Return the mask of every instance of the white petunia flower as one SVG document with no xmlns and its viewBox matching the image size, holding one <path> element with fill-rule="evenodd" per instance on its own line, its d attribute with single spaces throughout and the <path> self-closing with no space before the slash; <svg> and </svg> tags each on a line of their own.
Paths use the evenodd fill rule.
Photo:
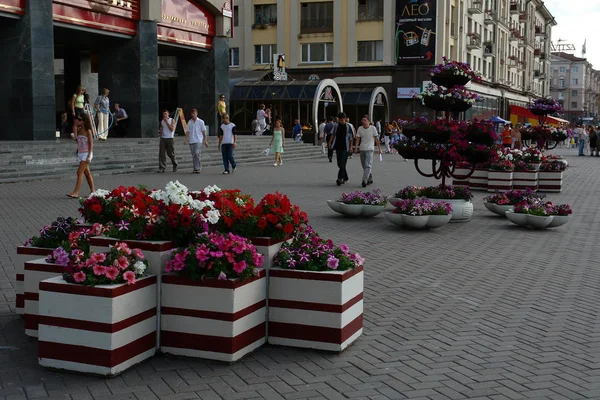
<svg viewBox="0 0 600 400">
<path fill-rule="evenodd" d="M 218 222 L 220 218 L 220 214 L 218 210 L 209 210 L 206 215 L 209 222 L 209 223 L 214 224 L 218 223 Z"/>
<path fill-rule="evenodd" d="M 137 261 L 133 266 L 135 274 L 137 275 L 141 275 L 145 272 L 146 268 L 146 267 L 145 263 L 141 261 Z"/>
<path fill-rule="evenodd" d="M 105 198 L 109 193 L 110 195 L 110 191 L 102 189 L 97 189 L 97 190 L 91 193 L 90 194 L 88 197 L 90 199 L 94 197 Z"/>
</svg>

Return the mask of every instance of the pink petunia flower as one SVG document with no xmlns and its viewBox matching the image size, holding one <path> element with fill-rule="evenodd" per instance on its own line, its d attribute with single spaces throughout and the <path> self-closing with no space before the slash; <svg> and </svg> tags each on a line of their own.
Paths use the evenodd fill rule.
<svg viewBox="0 0 600 400">
<path fill-rule="evenodd" d="M 339 264 L 339 259 L 335 257 L 331 256 L 327 259 L 327 267 L 334 270 L 338 268 Z"/>
<path fill-rule="evenodd" d="M 136 248 L 132 250 L 132 254 L 136 257 L 143 260 L 145 257 L 142 251 L 141 250 Z"/>
<path fill-rule="evenodd" d="M 195 256 L 199 263 L 204 263 L 208 258 L 209 251 L 206 245 L 202 244 L 204 245 L 202 245 L 196 249 L 196 253 Z"/>
<path fill-rule="evenodd" d="M 218 275 L 218 280 L 227 280 L 227 276 L 226 275 L 224 272 L 220 272 L 219 277 Z"/>
<path fill-rule="evenodd" d="M 106 271 L 105 272 L 105 276 L 111 280 L 115 281 L 119 274 L 119 269 L 113 266 L 114 267 L 108 267 Z"/>
<path fill-rule="evenodd" d="M 128 255 L 132 254 L 131 253 L 131 250 L 127 244 L 123 242 L 119 242 L 116 247 L 119 251 L 123 252 Z"/>
<path fill-rule="evenodd" d="M 101 265 L 95 265 L 94 264 L 93 269 L 94 274 L 98 276 L 106 274 L 105 273 L 107 268 L 105 266 Z"/>
<path fill-rule="evenodd" d="M 104 253 L 95 253 L 89 258 L 95 263 L 99 264 L 103 263 L 106 259 L 106 254 Z"/>
<path fill-rule="evenodd" d="M 85 272 L 79 271 L 73 274 L 73 279 L 78 283 L 84 282 L 87 278 L 86 274 L 84 273 Z"/>
<path fill-rule="evenodd" d="M 127 282 L 128 285 L 134 284 L 136 282 L 135 273 L 132 271 L 126 271 L 123 275 L 123 277 Z"/>
<path fill-rule="evenodd" d="M 242 261 L 233 263 L 233 268 L 236 273 L 240 274 L 246 269 L 247 265 L 246 261 L 242 260 Z"/>
<path fill-rule="evenodd" d="M 126 256 L 120 256 L 115 260 L 113 265 L 121 269 L 121 270 L 125 270 L 129 265 L 129 262 Z"/>
<path fill-rule="evenodd" d="M 339 247 L 341 251 L 345 254 L 348 254 L 350 249 L 349 250 L 349 246 L 345 244 L 340 244 Z"/>
</svg>

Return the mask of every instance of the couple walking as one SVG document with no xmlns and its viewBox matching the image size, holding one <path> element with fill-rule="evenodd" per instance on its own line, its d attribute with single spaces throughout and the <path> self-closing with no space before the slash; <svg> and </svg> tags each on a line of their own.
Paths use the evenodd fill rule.
<svg viewBox="0 0 600 400">
<path fill-rule="evenodd" d="M 187 130 L 186 128 L 184 143 L 188 143 L 191 151 L 193 162 L 193 173 L 199 174 L 201 170 L 201 155 L 203 147 L 208 147 L 205 122 L 199 118 L 197 109 L 192 109 L 191 114 L 191 118 L 187 123 Z M 167 155 L 170 159 L 173 167 L 173 172 L 177 172 L 178 167 L 178 163 L 176 159 L 174 141 L 176 125 L 174 119 L 169 117 L 169 110 L 163 110 L 159 131 L 160 140 L 159 147 L 159 168 L 158 173 L 164 173 L 166 168 L 166 161 Z"/>
</svg>

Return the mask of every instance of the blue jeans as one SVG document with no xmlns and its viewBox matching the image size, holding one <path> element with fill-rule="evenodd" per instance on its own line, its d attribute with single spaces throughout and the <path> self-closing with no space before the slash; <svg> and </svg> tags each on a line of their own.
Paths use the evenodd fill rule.
<svg viewBox="0 0 600 400">
<path fill-rule="evenodd" d="M 585 141 L 584 139 L 580 139 L 579 142 L 579 155 L 583 155 L 584 153 Z"/>
<path fill-rule="evenodd" d="M 231 144 L 221 144 L 222 157 L 223 161 L 224 169 L 225 171 L 230 172 L 230 166 L 231 164 L 231 168 L 235 169 L 236 167 L 236 163 L 233 156 L 233 145 Z"/>
</svg>

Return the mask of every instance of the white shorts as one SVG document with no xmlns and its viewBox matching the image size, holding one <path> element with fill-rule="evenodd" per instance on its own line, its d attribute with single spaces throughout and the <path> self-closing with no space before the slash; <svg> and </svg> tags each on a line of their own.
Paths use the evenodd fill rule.
<svg viewBox="0 0 600 400">
<path fill-rule="evenodd" d="M 87 162 L 88 152 L 83 152 L 85 153 L 78 153 L 77 158 L 79 162 Z M 93 153 L 91 154 L 90 155 L 90 163 L 93 157 Z"/>
</svg>

